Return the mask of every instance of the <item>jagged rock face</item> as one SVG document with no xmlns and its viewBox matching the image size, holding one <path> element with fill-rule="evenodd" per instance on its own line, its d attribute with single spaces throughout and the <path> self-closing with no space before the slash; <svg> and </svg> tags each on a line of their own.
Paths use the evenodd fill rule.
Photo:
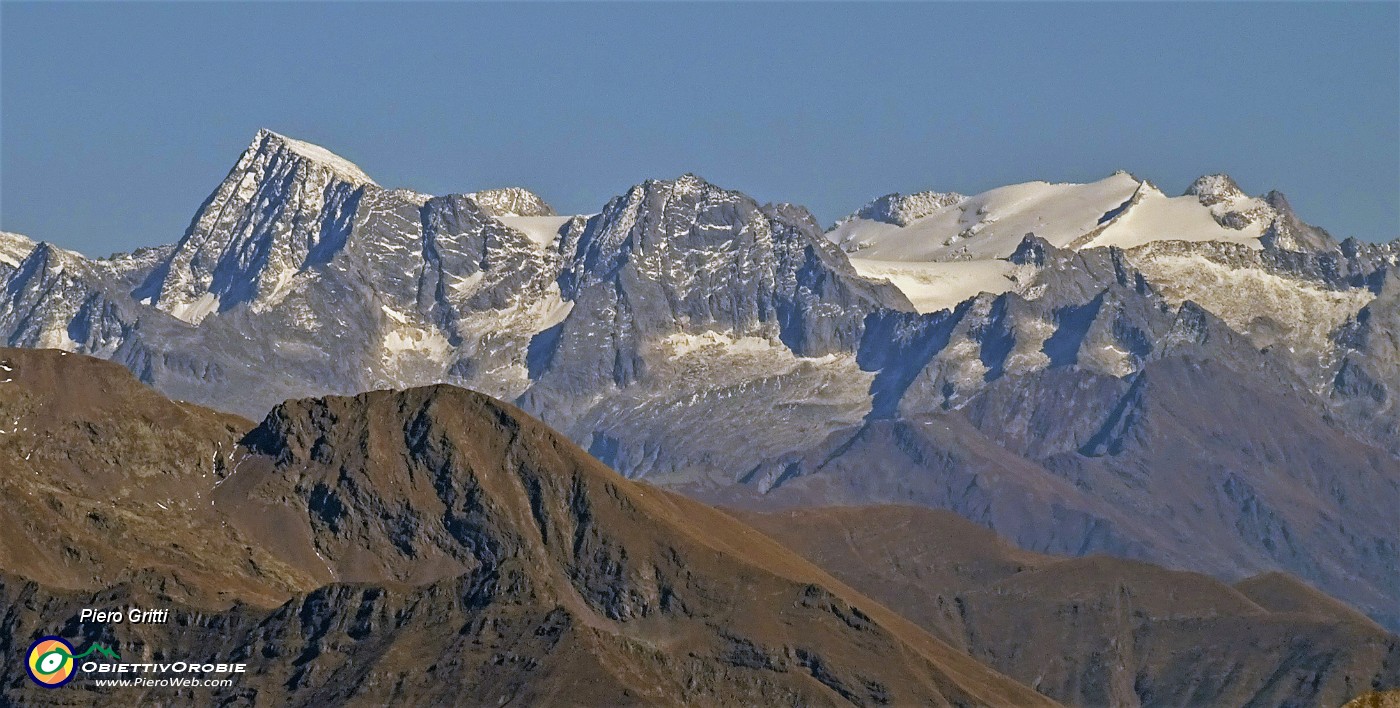
<svg viewBox="0 0 1400 708">
<path fill-rule="evenodd" d="M 1264 199 L 1274 211 L 1274 218 L 1263 238 L 1265 244 L 1287 251 L 1308 251 L 1333 250 L 1337 248 L 1337 242 L 1325 230 L 1305 223 L 1295 214 L 1282 193 L 1271 190 Z"/>
<path fill-rule="evenodd" d="M 1335 250 L 1338 245 L 1325 230 L 1309 225 L 1299 219 L 1281 193 L 1274 190 L 1258 198 L 1247 196 L 1229 175 L 1218 174 L 1200 177 L 1186 190 L 1186 195 L 1196 197 L 1202 206 L 1207 207 L 1211 216 L 1222 226 L 1236 230 L 1262 227 L 1259 237 L 1260 244 L 1266 248 L 1303 252 Z"/>
<path fill-rule="evenodd" d="M 1197 197 L 1203 205 L 1210 206 L 1233 201 L 1246 196 L 1235 181 L 1227 174 L 1212 174 L 1199 177 L 1188 187 L 1185 194 Z"/>
<path fill-rule="evenodd" d="M 367 304 L 365 331 L 378 333 L 377 342 L 366 348 L 369 384 L 379 387 L 449 380 L 471 384 L 497 395 L 515 396 L 526 384 L 525 356 L 530 337 L 556 322 L 568 309 L 554 284 L 560 257 L 484 213 L 470 196 L 449 196 L 430 199 L 420 205 L 383 191 L 367 195 L 354 221 L 355 227 L 342 251 L 316 275 L 321 282 L 306 285 L 290 303 L 327 320 L 343 302 Z M 365 284 L 373 284 L 373 292 L 365 292 Z"/>
<path fill-rule="evenodd" d="M 742 336 L 781 338 L 799 353 L 819 353 L 851 343 L 860 331 L 838 321 L 856 311 L 882 305 L 898 307 L 902 298 L 893 289 L 862 282 L 830 245 L 822 240 L 806 210 L 785 206 L 764 208 L 740 193 L 719 189 L 689 174 L 671 182 L 650 181 L 617 199 L 563 243 L 571 259 L 559 279 L 565 296 L 578 301 L 607 284 L 635 307 L 632 319 L 642 336 L 675 330 L 674 322 L 692 330 L 718 329 Z M 832 331 L 810 332 L 819 326 L 811 310 L 819 304 L 826 306 L 823 319 L 836 320 Z"/>
<path fill-rule="evenodd" d="M 1271 377 L 1187 355 L 1161 358 L 1127 380 L 1061 367 L 1028 377 L 999 379 L 957 409 L 871 420 L 801 454 L 773 460 L 750 481 L 758 495 L 744 497 L 731 490 L 721 498 L 732 504 L 792 505 L 883 502 L 913 503 L 951 510 L 1000 532 L 1025 548 L 1061 554 L 1108 553 L 1190 568 L 1227 578 L 1282 567 L 1346 599 L 1389 627 L 1398 626 L 1391 599 L 1398 592 L 1391 569 L 1399 558 L 1393 536 L 1400 490 L 1392 455 L 1318 422 L 1317 413 L 1277 388 Z M 1061 415 L 1071 405 L 1077 416 Z"/>
<path fill-rule="evenodd" d="M 717 332 L 734 339 L 754 338 L 784 347 L 801 358 L 852 349 L 862 335 L 865 314 L 879 307 L 910 307 L 894 287 L 862 280 L 820 234 L 807 211 L 785 205 L 762 207 L 742 194 L 717 188 L 690 174 L 671 182 L 649 181 L 611 202 L 599 215 L 573 225 L 560 245 L 566 259 L 559 281 L 562 295 L 575 305 L 539 356 L 550 363 L 541 386 L 570 393 L 588 390 L 601 381 L 621 388 L 646 376 L 643 348 L 666 337 Z"/>
<path fill-rule="evenodd" d="M 157 268 L 134 295 L 183 320 L 196 323 L 213 311 L 223 311 L 246 302 L 259 312 L 277 304 L 286 293 L 294 276 L 305 265 L 327 260 L 348 228 L 364 188 L 375 184 L 357 168 L 322 149 L 263 130 L 255 138 L 253 143 L 197 214 L 175 251 Z"/>
<path fill-rule="evenodd" d="M 147 277 L 163 263 L 168 260 L 178 246 L 174 244 L 160 246 L 141 248 L 129 253 L 114 254 L 106 258 L 89 261 L 90 265 L 110 282 L 115 291 L 126 295 L 138 289 L 145 281 Z"/>
<path fill-rule="evenodd" d="M 0 304 L 0 326 L 7 335 L 6 345 L 28 347 L 88 351 L 100 356 L 113 356 L 126 338 L 135 321 L 120 298 L 113 298 L 96 283 L 102 279 L 82 257 L 45 243 L 38 246 L 8 275 L 4 284 L 4 302 Z"/>
<path fill-rule="evenodd" d="M 1258 199 L 1250 199 L 1228 175 L 1217 174 L 1200 177 L 1187 189 L 1186 194 L 1197 197 L 1201 204 L 1211 208 L 1212 214 L 1221 225 L 1234 229 L 1242 229 L 1255 224 L 1264 224 L 1266 228 L 1260 239 L 1265 246 L 1288 251 L 1303 252 L 1334 250 L 1338 245 L 1326 231 L 1302 222 L 1293 211 L 1284 196 L 1275 190 Z"/>
<path fill-rule="evenodd" d="M 915 220 L 928 215 L 939 209 L 957 204 L 965 200 L 965 196 L 955 193 L 921 192 L 908 195 L 896 193 L 888 194 L 871 201 L 856 212 L 855 217 L 904 226 Z"/>
<path fill-rule="evenodd" d="M 537 195 L 524 189 L 513 187 L 480 191 L 468 195 L 480 208 L 483 212 L 492 217 L 511 216 L 555 216 L 553 208 Z"/>
<path fill-rule="evenodd" d="M 1400 456 L 1400 411 L 1394 402 L 1400 394 L 1400 271 L 1390 270 L 1378 289 L 1377 297 L 1336 332 L 1336 342 L 1342 353 L 1326 395 L 1344 411 L 1346 419 L 1351 420 L 1375 441 L 1389 441 L 1388 450 Z"/>
<path fill-rule="evenodd" d="M 871 418 L 892 417 L 960 407 L 992 382 L 1008 377 L 1022 377 L 1059 368 L 1070 368 L 1120 378 L 1128 377 L 1153 360 L 1182 351 L 1224 351 L 1253 358 L 1256 353 L 1193 303 L 1173 305 L 1165 301 L 1119 249 L 1072 252 L 1055 248 L 1044 241 L 1029 236 L 1010 260 L 1025 269 L 1018 293 L 982 294 L 949 311 L 922 315 L 895 312 L 873 319 L 860 353 L 863 368 L 877 372 L 873 381 Z"/>
<path fill-rule="evenodd" d="M 26 346 L 51 346 L 113 358 L 173 395 L 208 401 L 255 416 L 277 401 L 310 394 L 451 381 L 514 397 L 527 385 L 526 349 L 533 334 L 559 321 L 569 308 L 558 296 L 559 255 L 483 211 L 483 201 L 502 214 L 552 214 L 548 204 L 524 190 L 508 189 L 435 198 L 403 190 L 381 190 L 357 168 L 323 149 L 263 131 L 206 203 L 181 243 L 92 261 L 54 249 L 21 273 L 7 268 L 4 331 L 10 343 Z M 41 263 L 62 257 L 63 267 Z M 145 308 L 136 299 L 155 300 Z"/>
<path fill-rule="evenodd" d="M 1330 340 L 1336 330 L 1375 297 L 1372 292 L 1344 274 L 1346 267 L 1334 253 L 1320 254 L 1283 253 L 1222 244 L 1188 246 L 1172 243 L 1155 243 L 1132 250 L 1127 256 L 1151 282 L 1158 283 L 1163 294 L 1173 303 L 1196 302 L 1226 321 L 1234 330 L 1249 335 L 1260 348 L 1283 344 L 1300 357 L 1312 357 L 1300 363 L 1308 370 L 1324 372 L 1333 353 Z"/>
</svg>

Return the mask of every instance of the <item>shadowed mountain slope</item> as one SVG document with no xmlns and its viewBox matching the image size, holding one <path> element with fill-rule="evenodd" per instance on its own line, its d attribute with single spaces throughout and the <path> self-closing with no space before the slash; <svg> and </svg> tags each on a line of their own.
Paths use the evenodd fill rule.
<svg viewBox="0 0 1400 708">
<path fill-rule="evenodd" d="M 1056 554 L 1106 553 L 1205 572 L 1231 582 L 1253 574 L 1280 569 L 1295 574 L 1357 607 L 1390 628 L 1400 619 L 1390 598 L 1400 591 L 1400 553 L 1394 529 L 1400 528 L 1400 464 L 1388 454 L 1323 423 L 1302 403 L 1278 390 L 1270 372 L 1236 368 L 1219 359 L 1189 355 L 1164 358 L 1123 379 L 1068 368 L 994 382 L 958 410 L 942 410 L 932 405 L 897 419 L 875 420 L 831 438 L 801 456 L 777 460 L 778 484 L 766 489 L 754 483 L 748 496 L 731 490 L 709 497 L 720 503 L 749 507 L 877 503 L 911 503 L 950 510 L 998 532 L 1024 548 Z M 1068 406 L 1075 416 L 1057 415 Z"/>
<path fill-rule="evenodd" d="M 742 514 L 743 519 L 951 643 L 1058 700 L 1083 705 L 1337 705 L 1366 690 L 1400 686 L 1400 639 L 1351 609 L 1282 573 L 1265 574 L 1231 587 L 1203 575 L 1101 556 L 1071 559 L 1021 551 L 989 531 L 951 513 L 904 506 L 812 508 L 782 512 Z"/>
</svg>

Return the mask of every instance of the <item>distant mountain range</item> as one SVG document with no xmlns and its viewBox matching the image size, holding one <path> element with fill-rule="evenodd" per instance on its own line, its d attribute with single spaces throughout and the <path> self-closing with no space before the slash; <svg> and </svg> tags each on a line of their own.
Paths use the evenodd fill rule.
<svg viewBox="0 0 1400 708">
<path fill-rule="evenodd" d="M 115 361 L 170 397 L 258 419 L 283 400 L 448 383 L 511 401 L 552 425 L 616 471 L 703 499 L 748 508 L 899 502 L 947 509 L 993 529 L 1030 551 L 1075 555 L 1103 552 L 1204 572 L 1229 581 L 1276 569 L 1294 573 L 1395 630 L 1400 602 L 1400 245 L 1339 241 L 1296 217 L 1281 194 L 1249 197 L 1225 175 L 1205 176 L 1176 198 L 1125 172 L 1088 185 L 1022 184 L 969 197 L 948 193 L 886 195 L 826 231 L 799 205 L 765 205 L 691 175 L 643 182 L 587 215 L 560 216 L 530 191 L 514 188 L 435 197 L 377 186 L 364 171 L 322 148 L 262 130 L 174 244 L 95 260 L 14 234 L 0 235 L 0 334 L 9 346 L 64 349 Z"/>
</svg>

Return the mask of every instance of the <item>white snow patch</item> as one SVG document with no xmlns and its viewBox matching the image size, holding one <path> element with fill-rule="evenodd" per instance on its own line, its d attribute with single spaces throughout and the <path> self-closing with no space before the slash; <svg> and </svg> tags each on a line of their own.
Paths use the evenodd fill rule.
<svg viewBox="0 0 1400 708">
<path fill-rule="evenodd" d="M 533 242 L 542 247 L 548 247 L 558 240 L 561 230 L 575 217 L 571 216 L 502 216 L 496 218 L 507 226 L 523 233 Z"/>
<path fill-rule="evenodd" d="M 532 314 L 539 318 L 536 324 L 537 331 L 542 331 L 563 322 L 573 308 L 574 304 L 573 300 L 564 300 L 558 286 L 557 282 L 551 282 L 545 291 L 540 301 L 532 306 Z"/>
<path fill-rule="evenodd" d="M 1266 224 L 1262 220 L 1238 230 L 1226 228 L 1216 221 L 1210 208 L 1203 206 L 1195 196 L 1168 197 L 1156 189 L 1145 190 L 1140 202 L 1132 206 L 1101 233 L 1082 247 L 1086 248 L 1114 246 L 1126 249 L 1156 241 L 1219 242 L 1241 243 L 1257 248 L 1261 247 L 1259 239 Z"/>
<path fill-rule="evenodd" d="M 1061 248 L 1121 247 L 1129 248 L 1156 241 L 1221 242 L 1246 244 L 1256 248 L 1273 211 L 1264 201 L 1241 195 L 1206 206 L 1195 196 L 1169 197 L 1152 185 L 1122 172 L 1089 184 L 1055 184 L 1035 182 L 997 188 L 936 210 L 903 226 L 859 218 L 847 219 L 832 229 L 826 236 L 849 253 L 873 261 L 925 262 L 1006 258 L 1030 232 Z M 1231 211 L 1245 215 L 1242 228 L 1229 228 L 1217 221 Z"/>
<path fill-rule="evenodd" d="M 381 305 L 382 310 L 390 321 L 382 338 L 383 361 L 388 367 L 401 366 L 416 358 L 426 358 L 432 361 L 447 361 L 453 349 L 449 341 L 436 329 L 421 327 L 406 314 L 385 305 Z"/>
<path fill-rule="evenodd" d="M 700 333 L 674 333 L 658 341 L 658 345 L 669 354 L 677 357 L 708 350 L 721 349 L 728 353 L 748 352 L 753 353 L 769 351 L 780 346 L 765 338 L 750 336 L 736 337 L 732 332 L 705 331 Z"/>
<path fill-rule="evenodd" d="M 399 324 L 405 324 L 409 321 L 407 315 L 392 308 L 387 305 L 381 305 L 381 309 L 390 319 Z"/>
<path fill-rule="evenodd" d="M 1011 276 L 1021 267 L 1004 260 L 955 261 L 951 262 L 910 262 L 882 261 L 853 257 L 849 260 L 859 274 L 865 277 L 886 279 L 900 289 L 920 313 L 929 313 L 952 308 L 962 302 L 983 292 L 998 295 L 1016 289 L 1017 284 Z"/>
<path fill-rule="evenodd" d="M 484 272 L 480 270 L 468 276 L 461 276 L 453 274 L 447 274 L 451 281 L 448 286 L 455 292 L 459 294 L 468 294 L 474 291 L 484 277 Z"/>
<path fill-rule="evenodd" d="M 424 330 L 405 326 L 386 332 L 382 344 L 386 363 L 392 365 L 401 362 L 407 356 L 420 356 L 436 361 L 445 361 L 453 350 L 449 341 L 441 334 L 435 330 Z"/>
<path fill-rule="evenodd" d="M 1119 173 L 1090 184 L 1057 184 L 1034 182 L 997 188 L 937 210 L 902 227 L 878 221 L 850 219 L 828 232 L 828 237 L 846 250 L 867 259 L 893 261 L 929 261 L 1003 258 L 1011 254 L 1029 232 L 1063 248 L 1100 225 L 1100 219 L 1130 199 L 1141 183 L 1128 173 Z"/>
<path fill-rule="evenodd" d="M 1189 299 L 1217 315 L 1236 331 L 1249 333 L 1265 320 L 1284 327 L 1293 338 L 1309 340 L 1320 350 L 1328 347 L 1329 335 L 1374 299 L 1374 295 L 1366 289 L 1329 290 L 1304 281 L 1285 277 L 1254 268 L 1240 267 L 1219 263 L 1199 255 L 1156 255 L 1135 258 L 1130 254 L 1134 264 L 1159 288 L 1167 299 L 1177 305 Z"/>
<path fill-rule="evenodd" d="M 169 312 L 172 316 L 192 324 L 198 324 L 207 316 L 219 307 L 219 299 L 217 295 L 211 292 L 206 292 L 194 301 L 175 304 L 171 306 Z"/>
</svg>

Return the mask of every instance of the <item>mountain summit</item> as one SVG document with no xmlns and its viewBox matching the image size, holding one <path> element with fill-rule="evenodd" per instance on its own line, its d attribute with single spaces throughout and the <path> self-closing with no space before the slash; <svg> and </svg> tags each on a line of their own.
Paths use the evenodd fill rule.
<svg viewBox="0 0 1400 708">
<path fill-rule="evenodd" d="M 321 147 L 261 130 L 217 189 L 206 200 L 177 246 L 134 294 L 138 299 L 188 322 L 197 323 L 211 313 L 248 302 L 255 310 L 265 310 L 284 298 L 297 272 L 311 260 L 328 255 L 343 239 L 365 187 L 377 185 L 358 167 Z"/>
</svg>

